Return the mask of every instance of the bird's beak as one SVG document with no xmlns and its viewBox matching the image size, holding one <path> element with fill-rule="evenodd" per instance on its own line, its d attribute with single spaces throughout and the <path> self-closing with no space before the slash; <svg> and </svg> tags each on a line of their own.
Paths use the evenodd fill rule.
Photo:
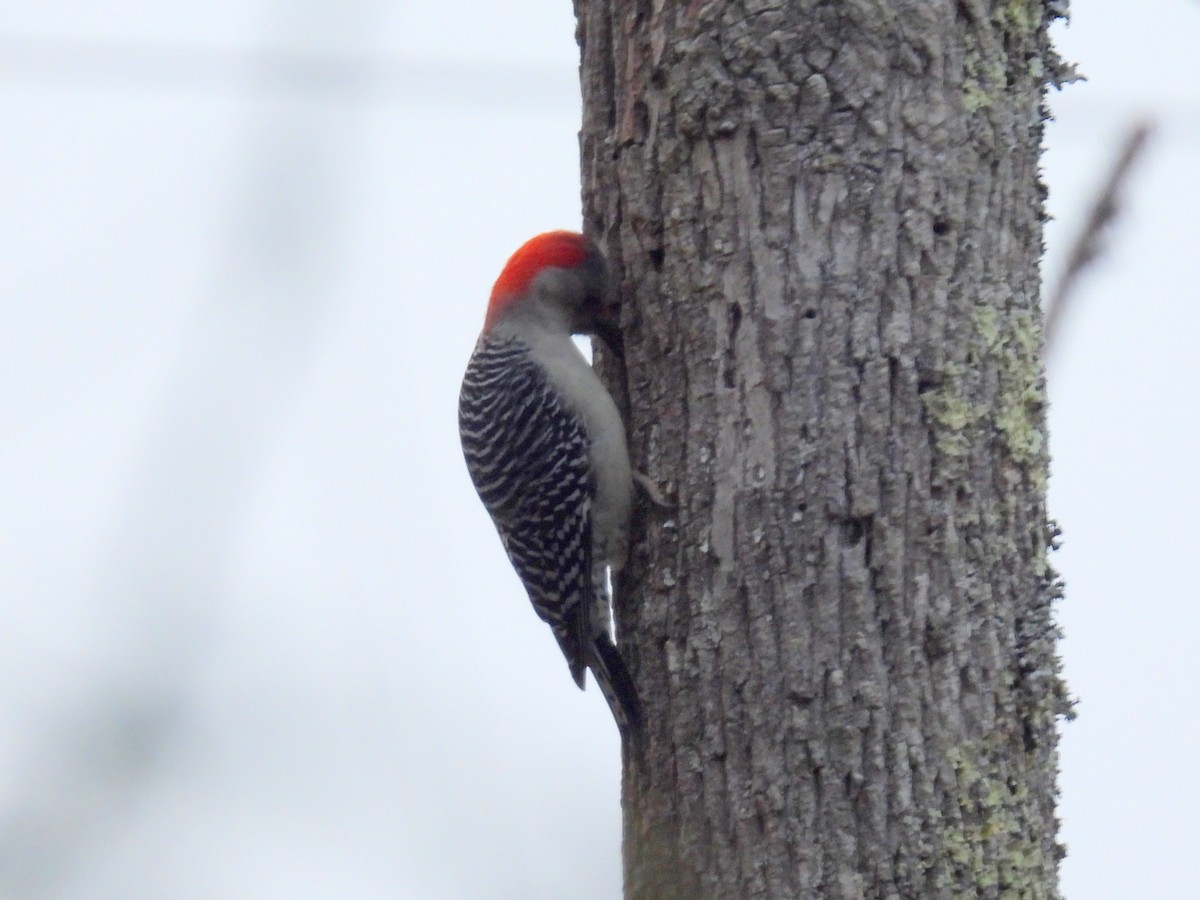
<svg viewBox="0 0 1200 900">
<path fill-rule="evenodd" d="M 619 327 L 615 322 L 609 321 L 598 322 L 595 333 L 616 356 L 623 359 L 624 355 L 623 337 Z"/>
<path fill-rule="evenodd" d="M 594 334 L 602 340 L 608 349 L 618 357 L 624 359 L 624 344 L 619 322 L 620 304 L 614 300 L 604 304 L 601 310 L 594 320 Z"/>
</svg>

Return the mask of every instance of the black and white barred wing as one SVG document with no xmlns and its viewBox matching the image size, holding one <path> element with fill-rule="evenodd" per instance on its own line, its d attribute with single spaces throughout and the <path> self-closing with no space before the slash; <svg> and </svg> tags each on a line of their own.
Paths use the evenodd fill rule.
<svg viewBox="0 0 1200 900">
<path fill-rule="evenodd" d="M 589 445 L 580 422 L 566 410 L 523 344 L 517 341 L 484 341 L 474 351 L 463 382 L 459 410 L 463 448 L 468 470 L 482 501 L 495 522 L 502 541 L 538 615 L 551 626 L 577 683 L 582 687 L 591 649 L 589 614 L 592 597 Z"/>
</svg>

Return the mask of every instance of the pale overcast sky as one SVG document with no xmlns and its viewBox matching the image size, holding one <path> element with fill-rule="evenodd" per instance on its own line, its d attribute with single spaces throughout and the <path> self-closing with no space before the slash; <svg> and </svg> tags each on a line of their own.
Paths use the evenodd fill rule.
<svg viewBox="0 0 1200 900">
<path fill-rule="evenodd" d="M 577 692 L 546 629 L 534 616 L 466 477 L 457 441 L 456 393 L 492 281 L 509 252 L 533 232 L 579 225 L 577 48 L 568 0 L 495 0 L 439 4 L 350 0 L 166 2 L 43 0 L 0 7 L 0 283 L 0 423 L 0 896 L 30 898 L 338 898 L 598 900 L 620 896 L 619 746 L 600 693 Z M 1063 889 L 1069 898 L 1194 898 L 1200 746 L 1200 591 L 1196 586 L 1200 381 L 1195 364 L 1200 321 L 1200 4 L 1192 0 L 1076 0 L 1072 25 L 1056 29 L 1059 46 L 1090 78 L 1053 97 L 1045 167 L 1051 191 L 1047 270 L 1053 276 L 1123 133 L 1141 116 L 1158 123 L 1102 262 L 1088 272 L 1051 363 L 1052 511 L 1063 527 L 1065 670 L 1081 714 L 1062 739 Z"/>
</svg>

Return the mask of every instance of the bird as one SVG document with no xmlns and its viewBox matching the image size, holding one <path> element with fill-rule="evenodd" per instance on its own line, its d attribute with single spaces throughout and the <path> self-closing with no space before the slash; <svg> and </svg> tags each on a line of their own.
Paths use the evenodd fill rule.
<svg viewBox="0 0 1200 900">
<path fill-rule="evenodd" d="M 585 673 L 590 668 L 623 735 L 636 733 L 642 725 L 641 704 L 633 678 L 611 634 L 609 575 L 615 576 L 626 560 L 634 481 L 623 423 L 616 404 L 571 336 L 594 334 L 619 353 L 621 348 L 613 284 L 606 260 L 594 242 L 578 232 L 562 230 L 542 233 L 525 242 L 508 260 L 492 288 L 482 329 L 467 366 L 459 397 L 459 421 L 462 447 L 469 475 L 538 616 L 550 626 L 578 687 L 585 688 Z"/>
</svg>

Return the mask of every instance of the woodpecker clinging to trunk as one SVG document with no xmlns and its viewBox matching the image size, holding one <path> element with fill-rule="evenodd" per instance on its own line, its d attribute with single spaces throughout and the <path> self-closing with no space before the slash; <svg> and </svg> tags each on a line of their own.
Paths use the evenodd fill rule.
<svg viewBox="0 0 1200 900">
<path fill-rule="evenodd" d="M 594 334 L 619 351 L 619 337 L 611 317 L 613 294 L 603 255 L 584 235 L 557 230 L 531 238 L 509 259 L 492 290 L 483 330 L 469 362 L 462 385 L 459 408 L 461 439 L 469 473 L 538 615 L 551 626 L 578 686 L 584 688 L 585 669 L 590 668 L 623 734 L 636 733 L 642 714 L 635 686 L 609 631 L 609 601 L 604 570 L 617 571 L 625 561 L 633 482 L 623 424 L 614 402 L 571 338 L 576 334 Z"/>
</svg>

